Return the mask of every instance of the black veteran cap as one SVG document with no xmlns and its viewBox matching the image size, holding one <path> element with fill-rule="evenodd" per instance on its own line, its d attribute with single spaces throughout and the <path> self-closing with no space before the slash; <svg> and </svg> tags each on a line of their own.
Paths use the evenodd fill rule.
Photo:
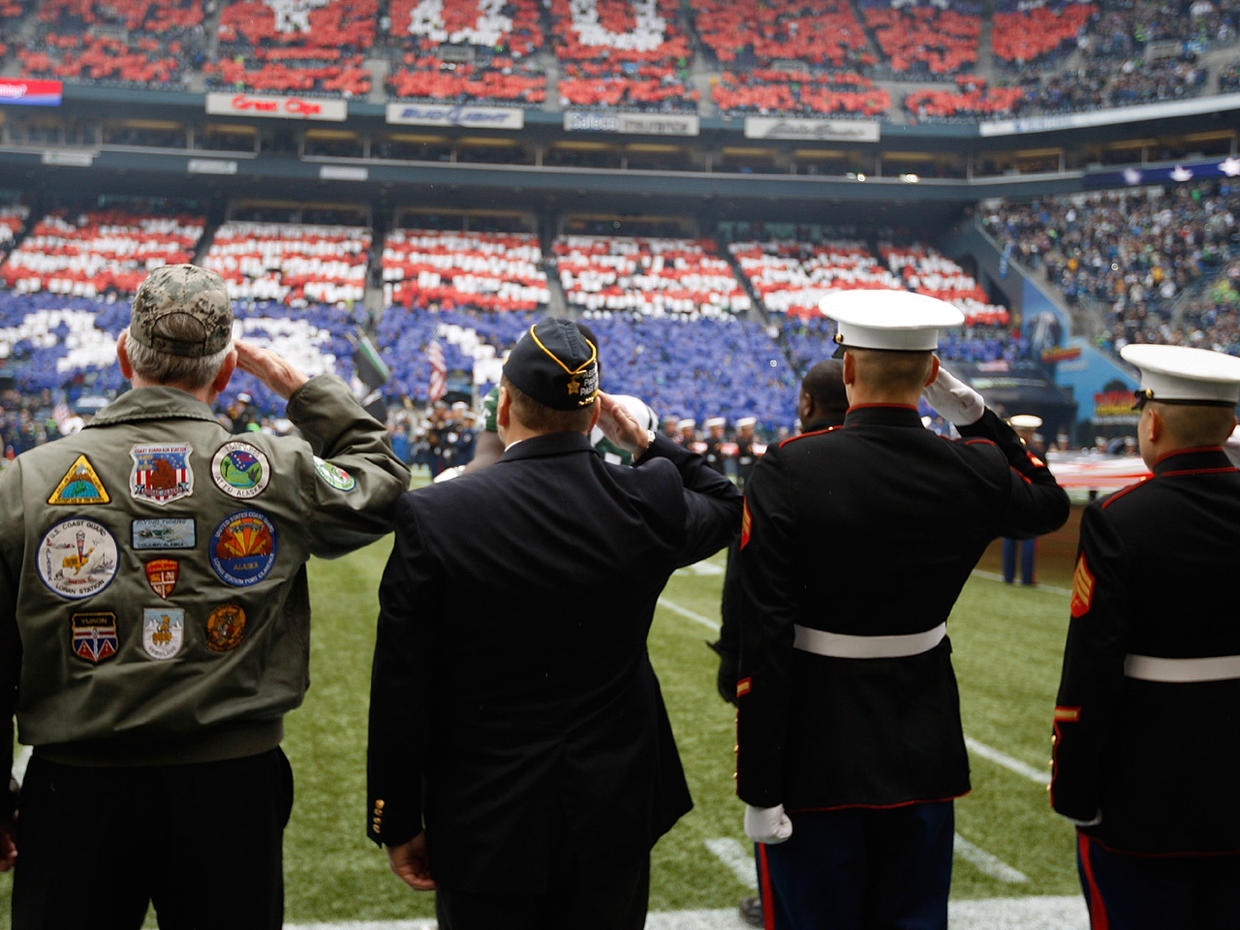
<svg viewBox="0 0 1240 930">
<path fill-rule="evenodd" d="M 563 319 L 547 318 L 533 325 L 516 344 L 503 368 L 503 373 L 514 386 L 536 401 L 554 409 L 573 410 L 590 405 L 595 399 L 598 389 L 597 351 L 595 345 L 584 336 L 573 323 Z"/>
<path fill-rule="evenodd" d="M 197 358 L 213 355 L 229 346 L 233 322 L 231 305 L 223 279 L 215 272 L 189 264 L 163 266 L 152 271 L 141 284 L 133 299 L 129 338 L 148 349 L 168 355 Z"/>
</svg>

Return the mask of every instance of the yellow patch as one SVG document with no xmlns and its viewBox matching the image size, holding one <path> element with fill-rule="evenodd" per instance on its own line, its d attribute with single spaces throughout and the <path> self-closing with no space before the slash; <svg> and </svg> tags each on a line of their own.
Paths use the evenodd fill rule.
<svg viewBox="0 0 1240 930">
<path fill-rule="evenodd" d="M 1095 579 L 1088 567 L 1083 553 L 1078 560 L 1074 576 L 1072 597 L 1070 607 L 1070 613 L 1072 618 L 1078 618 L 1090 611 L 1095 584 Z"/>
<path fill-rule="evenodd" d="M 747 677 L 738 681 L 736 688 L 736 692 L 738 697 L 744 696 L 750 692 L 752 688 L 752 682 L 751 678 Z"/>
<path fill-rule="evenodd" d="M 1057 721 L 1072 722 L 1078 722 L 1080 718 L 1080 707 L 1056 707 L 1054 711 L 1054 718 Z"/>
<path fill-rule="evenodd" d="M 75 460 L 46 502 L 51 505 L 84 505 L 109 503 L 110 498 L 100 479 L 84 453 Z"/>
<path fill-rule="evenodd" d="M 752 520 L 746 499 L 743 504 L 743 509 L 741 530 L 740 543 L 740 548 L 744 550 L 749 540 Z"/>
</svg>

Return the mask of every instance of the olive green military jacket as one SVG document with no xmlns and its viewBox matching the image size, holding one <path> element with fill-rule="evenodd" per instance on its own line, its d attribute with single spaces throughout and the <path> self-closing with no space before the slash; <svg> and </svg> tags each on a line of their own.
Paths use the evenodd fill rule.
<svg viewBox="0 0 1240 930">
<path fill-rule="evenodd" d="M 310 610 L 305 567 L 309 556 L 339 556 L 387 534 L 395 501 L 408 485 L 409 473 L 390 448 L 385 429 L 357 404 L 340 378 L 320 375 L 299 388 L 288 401 L 287 414 L 305 438 L 228 433 L 205 404 L 173 387 L 132 389 L 99 413 L 85 430 L 22 454 L 0 474 L 0 715 L 9 729 L 16 712 L 19 740 L 53 761 L 87 765 L 180 763 L 238 757 L 268 750 L 281 740 L 283 713 L 299 705 L 308 684 Z M 0 763 L 8 758 L 12 739 L 0 735 Z"/>
</svg>

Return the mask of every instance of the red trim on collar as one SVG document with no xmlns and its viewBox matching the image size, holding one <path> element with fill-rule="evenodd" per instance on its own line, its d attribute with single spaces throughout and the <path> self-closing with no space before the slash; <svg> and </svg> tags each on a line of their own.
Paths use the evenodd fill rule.
<svg viewBox="0 0 1240 930">
<path fill-rule="evenodd" d="M 1100 509 L 1104 510 L 1121 497 L 1142 486 L 1154 478 L 1153 474 L 1143 477 L 1136 482 L 1121 489 L 1115 492 L 1105 499 L 1100 505 Z"/>
<path fill-rule="evenodd" d="M 793 441 L 807 437 L 812 436 L 822 435 L 842 428 L 842 424 L 838 425 L 832 426 L 823 429 L 799 434 L 787 438 L 779 442 L 778 449 Z"/>
<path fill-rule="evenodd" d="M 871 408 L 885 408 L 904 409 L 916 411 L 919 409 L 914 405 L 910 405 L 893 403 L 869 403 L 867 404 L 859 404 L 850 406 L 847 412 L 860 409 Z"/>
<path fill-rule="evenodd" d="M 1222 445 L 1211 445 L 1212 446 L 1186 448 L 1173 450 L 1167 452 L 1155 460 L 1154 466 L 1166 459 L 1172 456 L 1208 452 L 1223 452 Z"/>
</svg>

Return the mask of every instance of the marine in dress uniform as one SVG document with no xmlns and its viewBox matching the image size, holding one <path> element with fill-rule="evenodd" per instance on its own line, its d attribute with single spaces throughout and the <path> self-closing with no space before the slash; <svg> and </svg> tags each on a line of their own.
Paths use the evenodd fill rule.
<svg viewBox="0 0 1240 930">
<path fill-rule="evenodd" d="M 980 396 L 940 368 L 934 353 L 939 328 L 961 324 L 962 312 L 949 304 L 910 292 L 841 292 L 823 299 L 822 310 L 837 320 L 850 407 L 841 428 L 802 434 L 767 450 L 746 488 L 740 551 L 741 662 L 738 695 L 738 795 L 746 803 L 745 830 L 761 847 L 767 926 L 787 930 L 945 929 L 953 839 L 953 800 L 971 787 L 945 620 L 986 545 L 999 536 L 1048 532 L 1065 522 L 1069 501 L 1043 463 L 1029 457 L 1012 429 L 985 406 Z M 928 401 L 956 424 L 964 438 L 951 442 L 923 428 L 916 405 L 924 388 Z"/>
<path fill-rule="evenodd" d="M 721 474 L 725 474 L 725 459 L 722 449 L 724 441 L 724 429 L 726 425 L 726 419 L 722 417 L 711 417 L 704 422 L 708 432 L 704 441 L 705 447 L 704 456 L 708 465 Z"/>
<path fill-rule="evenodd" d="M 737 429 L 736 443 L 737 447 L 737 477 L 739 486 L 743 489 L 749 479 L 760 456 L 755 447 L 758 443 L 754 430 L 757 422 L 756 417 L 747 416 L 740 418 L 736 421 Z"/>
<path fill-rule="evenodd" d="M 1240 794 L 1236 789 L 1240 747 L 1234 735 L 1240 708 L 1240 632 L 1231 582 L 1240 563 L 1240 475 L 1221 448 L 1235 424 L 1234 408 L 1240 393 L 1240 358 L 1175 346 L 1134 345 L 1123 348 L 1122 356 L 1140 370 L 1138 441 L 1153 476 L 1090 504 L 1083 514 L 1062 674 L 1054 716 L 1053 809 L 1078 824 L 1078 867 L 1094 930 L 1233 930 L 1240 922 Z"/>
<path fill-rule="evenodd" d="M 1024 586 L 1036 584 L 1035 569 L 1037 538 L 1014 539 L 1005 536 L 1002 541 L 1001 557 L 1003 578 L 1006 583 L 1013 583 L 1017 576 L 1018 556 L 1021 582 Z M 1036 435 L 1036 430 L 1041 427 L 1043 422 L 1041 418 L 1031 414 L 1020 414 L 1010 417 L 1009 422 L 1030 453 L 1039 458 L 1045 459 L 1045 448 Z"/>
<path fill-rule="evenodd" d="M 659 688 L 645 646 L 658 595 L 672 572 L 721 548 L 738 529 L 741 506 L 739 491 L 691 452 L 646 429 L 598 389 L 595 347 L 568 321 L 548 319 L 531 327 L 505 364 L 496 420 L 507 450 L 493 466 L 404 495 L 397 509 L 397 541 L 383 577 L 372 683 L 369 747 L 369 837 L 386 846 L 394 871 L 414 888 L 436 888 L 439 925 L 444 930 L 551 928 L 639 930 L 645 919 L 650 847 L 692 805 Z M 595 421 L 636 457 L 632 468 L 609 464 L 594 452 L 587 435 Z M 448 591 L 470 590 L 469 603 L 446 605 Z"/>
</svg>

